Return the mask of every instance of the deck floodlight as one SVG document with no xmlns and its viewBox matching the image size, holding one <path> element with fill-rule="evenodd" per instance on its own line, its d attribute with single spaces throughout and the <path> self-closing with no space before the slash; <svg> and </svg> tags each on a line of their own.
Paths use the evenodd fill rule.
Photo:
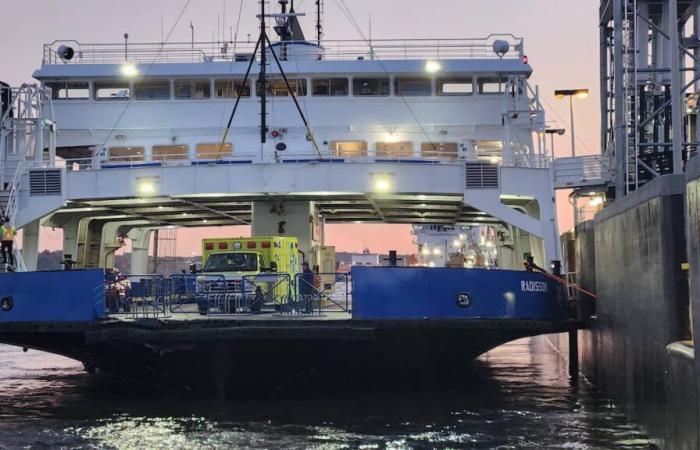
<svg viewBox="0 0 700 450">
<path fill-rule="evenodd" d="M 143 178 L 138 180 L 136 185 L 137 191 L 140 195 L 145 196 L 150 196 L 156 194 L 157 189 L 155 180 L 148 178 Z"/>
<path fill-rule="evenodd" d="M 427 61 L 425 65 L 425 71 L 429 73 L 435 73 L 441 70 L 441 65 L 436 61 Z"/>
<path fill-rule="evenodd" d="M 372 190 L 376 193 L 383 193 L 390 192 L 393 187 L 393 177 L 389 174 L 376 174 L 372 176 Z"/>
<path fill-rule="evenodd" d="M 138 75 L 139 72 L 137 68 L 134 64 L 130 63 L 124 63 L 121 67 L 121 74 L 126 77 L 128 78 L 132 78 Z"/>
</svg>

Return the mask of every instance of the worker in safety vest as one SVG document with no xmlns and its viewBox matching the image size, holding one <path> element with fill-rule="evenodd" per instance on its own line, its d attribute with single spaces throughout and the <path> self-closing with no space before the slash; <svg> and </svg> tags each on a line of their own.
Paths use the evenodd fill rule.
<svg viewBox="0 0 700 450">
<path fill-rule="evenodd" d="M 13 244 L 16 231 L 15 227 L 10 224 L 10 219 L 5 217 L 4 225 L 0 226 L 0 252 L 2 256 L 3 263 L 8 263 L 14 266 Z"/>
</svg>

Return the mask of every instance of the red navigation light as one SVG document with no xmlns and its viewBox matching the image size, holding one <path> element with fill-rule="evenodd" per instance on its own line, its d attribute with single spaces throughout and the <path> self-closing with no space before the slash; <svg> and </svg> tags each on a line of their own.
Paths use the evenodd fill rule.
<svg viewBox="0 0 700 450">
<path fill-rule="evenodd" d="M 228 244 L 225 242 L 220 242 L 218 246 L 220 250 L 224 250 L 228 249 Z"/>
<path fill-rule="evenodd" d="M 274 129 L 271 133 L 272 137 L 275 138 L 279 137 L 280 134 L 279 131 L 275 130 Z"/>
<path fill-rule="evenodd" d="M 213 250 L 214 248 L 214 244 L 212 243 L 206 243 L 205 245 L 205 249 L 208 250 Z"/>
<path fill-rule="evenodd" d="M 528 64 L 529 60 L 529 59 L 527 55 L 523 55 L 522 60 L 522 61 L 524 64 Z"/>
<path fill-rule="evenodd" d="M 253 241 L 248 241 L 247 244 L 247 248 L 250 249 L 255 249 L 256 247 L 256 243 Z"/>
<path fill-rule="evenodd" d="M 262 241 L 261 243 L 261 247 L 264 248 L 270 248 L 271 246 L 271 245 L 270 241 Z"/>
</svg>

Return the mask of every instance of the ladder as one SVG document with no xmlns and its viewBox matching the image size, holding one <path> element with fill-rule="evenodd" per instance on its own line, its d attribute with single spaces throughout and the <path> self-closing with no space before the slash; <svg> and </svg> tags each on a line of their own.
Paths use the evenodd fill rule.
<svg viewBox="0 0 700 450">
<path fill-rule="evenodd" d="M 625 0 L 624 5 L 624 24 L 622 32 L 623 52 L 623 70 L 624 102 L 622 106 L 624 111 L 625 125 L 625 168 L 624 166 L 627 193 L 636 190 L 639 186 L 639 165 L 638 161 L 639 149 L 639 137 L 638 124 L 639 110 L 638 91 L 639 87 L 637 65 L 637 0 Z"/>
</svg>

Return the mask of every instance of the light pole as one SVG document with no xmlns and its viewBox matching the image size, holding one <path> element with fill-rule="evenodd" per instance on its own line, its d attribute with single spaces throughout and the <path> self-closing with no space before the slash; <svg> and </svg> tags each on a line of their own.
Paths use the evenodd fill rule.
<svg viewBox="0 0 700 450">
<path fill-rule="evenodd" d="M 563 99 L 565 97 L 569 97 L 570 109 L 570 117 L 571 139 L 571 145 L 572 157 L 576 156 L 575 155 L 575 127 L 574 120 L 573 101 L 573 97 L 575 96 L 580 99 L 585 99 L 589 93 L 589 89 L 571 89 L 567 90 L 555 90 L 555 97 L 559 99 Z"/>
<path fill-rule="evenodd" d="M 545 133 L 550 135 L 551 139 L 551 153 L 553 159 L 555 157 L 554 152 L 554 136 L 555 134 L 560 136 L 565 134 L 565 129 L 546 128 L 548 129 L 545 129 Z"/>
</svg>

